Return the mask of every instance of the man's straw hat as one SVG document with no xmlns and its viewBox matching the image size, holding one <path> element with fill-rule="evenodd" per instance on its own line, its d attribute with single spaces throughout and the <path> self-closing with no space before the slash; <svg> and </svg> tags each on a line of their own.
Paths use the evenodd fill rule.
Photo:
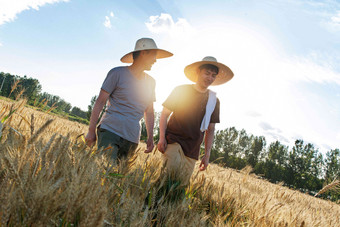
<svg viewBox="0 0 340 227">
<path fill-rule="evenodd" d="M 170 57 L 173 55 L 172 53 L 162 49 L 157 48 L 157 46 L 154 40 L 150 38 L 142 38 L 136 41 L 136 42 L 134 51 L 130 52 L 122 57 L 120 60 L 124 63 L 132 63 L 133 61 L 133 52 L 135 52 L 143 50 L 157 50 L 157 54 L 156 58 L 158 59 L 163 58 Z"/>
<path fill-rule="evenodd" d="M 218 67 L 219 71 L 214 82 L 213 81 L 212 85 L 219 85 L 227 82 L 232 79 L 234 75 L 230 68 L 225 65 L 221 63 L 217 62 L 216 58 L 215 58 L 211 56 L 207 56 L 202 59 L 202 61 L 199 61 L 191 64 L 185 67 L 184 72 L 187 78 L 192 81 L 195 82 L 197 81 L 197 69 L 202 65 L 206 64 L 210 64 L 215 66 Z"/>
</svg>

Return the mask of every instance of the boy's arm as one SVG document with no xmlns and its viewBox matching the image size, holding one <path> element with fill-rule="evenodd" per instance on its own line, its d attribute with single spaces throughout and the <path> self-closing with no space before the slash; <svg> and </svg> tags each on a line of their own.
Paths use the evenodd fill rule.
<svg viewBox="0 0 340 227">
<path fill-rule="evenodd" d="M 96 127 L 98 120 L 100 114 L 110 94 L 104 90 L 102 88 L 97 99 L 95 103 L 91 114 L 89 128 L 88 132 L 85 138 L 86 144 L 89 146 L 93 146 L 96 141 Z"/>
<path fill-rule="evenodd" d="M 153 150 L 154 146 L 153 138 L 154 120 L 154 112 L 153 103 L 151 103 L 147 108 L 144 113 L 144 117 L 146 126 L 147 134 L 147 149 L 143 152 L 147 153 L 151 152 Z"/>
<path fill-rule="evenodd" d="M 201 161 L 200 166 L 200 171 L 202 171 L 206 170 L 207 166 L 209 165 L 209 161 L 211 149 L 213 144 L 214 136 L 215 127 L 215 123 L 210 123 L 208 127 L 208 128 L 205 133 L 205 153 Z"/>
<path fill-rule="evenodd" d="M 160 133 L 159 141 L 157 146 L 159 151 L 163 153 L 165 152 L 167 146 L 167 142 L 165 136 L 165 134 L 167 126 L 167 122 L 168 118 L 171 113 L 171 111 L 165 107 L 164 106 L 160 117 L 159 125 Z"/>
</svg>

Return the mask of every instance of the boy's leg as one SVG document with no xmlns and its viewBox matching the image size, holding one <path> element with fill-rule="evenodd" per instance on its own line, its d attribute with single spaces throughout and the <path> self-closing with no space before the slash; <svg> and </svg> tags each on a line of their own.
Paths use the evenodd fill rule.
<svg viewBox="0 0 340 227">
<path fill-rule="evenodd" d="M 115 161 L 117 160 L 119 148 L 120 136 L 116 135 L 116 134 L 109 131 L 105 129 L 99 128 L 97 130 L 98 139 L 97 143 L 98 149 L 103 148 L 104 148 L 103 154 L 106 155 L 107 158 L 112 160 Z M 111 147 L 110 149 L 104 150 L 109 147 Z"/>
<path fill-rule="evenodd" d="M 125 139 L 121 138 L 119 142 L 119 148 L 118 157 L 119 159 L 126 158 L 133 155 L 138 146 L 138 144 L 131 142 Z"/>
<path fill-rule="evenodd" d="M 189 182 L 195 166 L 196 160 L 189 158 L 185 156 L 180 144 L 176 143 L 172 143 L 174 144 L 168 144 L 167 148 L 163 155 L 162 154 L 163 162 L 167 164 L 165 169 L 167 174 L 169 174 L 173 176 L 181 181 L 182 185 L 187 185 Z"/>
</svg>

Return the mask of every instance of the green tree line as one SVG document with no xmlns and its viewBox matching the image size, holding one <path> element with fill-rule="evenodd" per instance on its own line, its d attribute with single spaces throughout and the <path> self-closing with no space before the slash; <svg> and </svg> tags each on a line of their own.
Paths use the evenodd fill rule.
<svg viewBox="0 0 340 227">
<path fill-rule="evenodd" d="M 29 105 L 34 106 L 42 110 L 50 110 L 55 113 L 66 116 L 68 119 L 76 121 L 83 123 L 88 123 L 87 115 L 88 115 L 86 111 L 82 111 L 79 107 L 72 107 L 70 103 L 67 102 L 63 99 L 58 96 L 45 92 L 41 93 L 42 87 L 37 79 L 29 78 L 26 75 L 22 77 L 16 75 L 12 75 L 8 73 L 0 72 L 0 95 L 12 99 L 17 99 L 18 97 L 22 97 L 26 98 Z"/>
<path fill-rule="evenodd" d="M 305 192 L 314 195 L 324 186 L 330 183 L 335 179 L 339 179 L 340 175 L 340 153 L 339 149 L 333 149 L 326 152 L 324 157 L 312 143 L 304 143 L 304 140 L 296 140 L 294 146 L 290 149 L 279 141 L 272 142 L 267 147 L 265 137 L 261 136 L 256 136 L 249 134 L 243 129 L 239 131 L 234 126 L 226 129 L 217 131 L 215 135 L 215 139 L 211 153 L 211 161 L 219 163 L 231 168 L 237 169 L 241 169 L 248 165 L 252 167 L 256 175 L 261 176 L 271 182 L 276 183 L 283 182 L 285 186 Z M 335 201 L 340 199 L 338 194 L 334 193 L 322 195 Z"/>
</svg>

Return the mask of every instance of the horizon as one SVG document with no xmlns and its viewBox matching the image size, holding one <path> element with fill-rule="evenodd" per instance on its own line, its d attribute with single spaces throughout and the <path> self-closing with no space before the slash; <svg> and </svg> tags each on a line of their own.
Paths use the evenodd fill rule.
<svg viewBox="0 0 340 227">
<path fill-rule="evenodd" d="M 15 3 L 5 0 L 0 3 L 0 72 L 39 79 L 43 91 L 58 96 L 85 111 L 92 97 L 97 95 L 108 71 L 113 67 L 127 65 L 118 61 L 123 55 L 133 50 L 136 40 L 143 37 L 152 37 L 156 42 L 158 47 L 174 53 L 174 57 L 158 60 L 148 73 L 156 79 L 156 96 L 155 111 L 160 112 L 162 103 L 176 85 L 191 83 L 183 74 L 184 67 L 207 56 L 214 56 L 220 62 L 230 67 L 236 76 L 225 85 L 210 87 L 216 92 L 221 102 L 220 124 L 216 126 L 218 130 L 235 126 L 238 130 L 243 129 L 255 136 L 265 136 L 268 145 L 276 139 L 291 148 L 297 138 L 307 143 L 311 143 L 325 155 L 325 151 L 340 147 L 340 4 L 336 1 L 283 1 L 279 0 L 255 2 L 249 0 L 242 2 L 211 1 L 207 4 L 201 0 L 195 2 L 183 1 L 146 0 L 135 2 L 112 2 L 107 0 L 96 2 L 65 0 L 53 0 L 31 1 Z"/>
</svg>

